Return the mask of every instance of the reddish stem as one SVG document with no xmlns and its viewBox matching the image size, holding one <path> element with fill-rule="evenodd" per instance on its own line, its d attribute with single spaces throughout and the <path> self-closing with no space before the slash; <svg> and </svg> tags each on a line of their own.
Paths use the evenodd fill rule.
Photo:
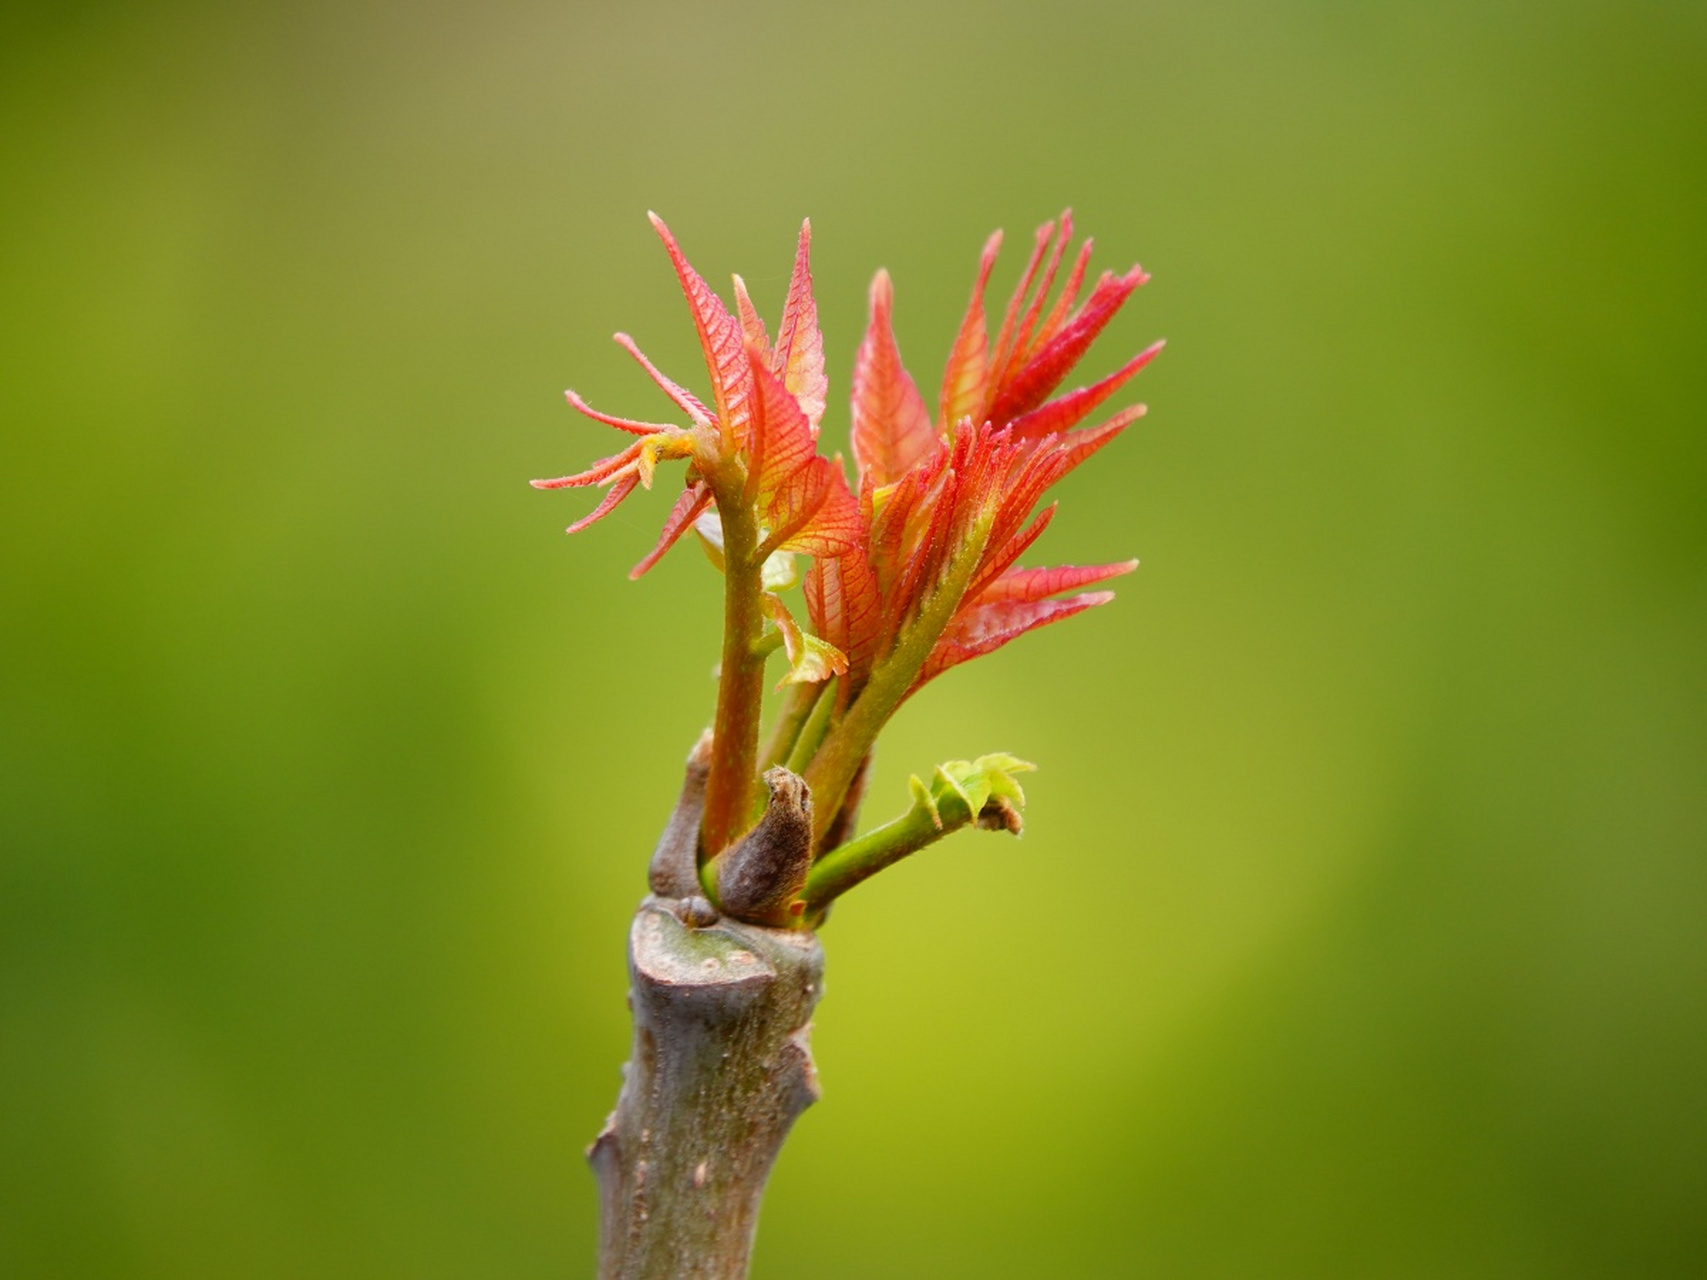
<svg viewBox="0 0 1707 1280">
<path fill-rule="evenodd" d="M 722 526 L 725 585 L 725 628 L 711 765 L 701 826 L 703 860 L 708 860 L 733 843 L 751 821 L 756 774 L 764 677 L 764 656 L 757 651 L 763 628 L 761 561 L 758 556 L 758 527 L 751 507 L 743 501 L 741 484 L 721 476 L 714 484 Z"/>
</svg>

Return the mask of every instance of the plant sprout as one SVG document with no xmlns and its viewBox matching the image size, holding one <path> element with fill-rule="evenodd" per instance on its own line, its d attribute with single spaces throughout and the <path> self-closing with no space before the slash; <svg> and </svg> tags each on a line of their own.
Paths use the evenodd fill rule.
<svg viewBox="0 0 1707 1280">
<path fill-rule="evenodd" d="M 1113 598 L 1094 586 L 1135 569 L 1136 562 L 1027 568 L 1019 563 L 1055 516 L 1046 492 L 1145 412 L 1134 404 L 1091 426 L 1086 422 L 1162 349 L 1155 342 L 1102 380 L 1057 396 L 1059 386 L 1147 275 L 1138 267 L 1085 284 L 1092 242 L 1080 244 L 1058 293 L 1053 288 L 1073 237 L 1070 211 L 1042 226 L 992 342 L 983 297 L 1002 242 L 999 231 L 985 243 L 966 313 L 951 346 L 934 414 L 903 364 L 892 327 L 893 291 L 887 272 L 877 272 L 851 386 L 852 487 L 842 458 L 818 450 L 829 391 L 809 260 L 811 223 L 804 223 L 774 341 L 738 275 L 731 310 L 691 266 L 664 222 L 651 215 L 687 300 L 709 373 L 709 404 L 656 368 L 625 333 L 615 337 L 671 402 L 675 421 L 645 421 L 603 413 L 568 391 L 574 409 L 635 439 L 623 450 L 577 474 L 532 482 L 541 489 L 603 487 L 603 499 L 567 531 L 584 531 L 680 461 L 683 484 L 653 548 L 630 574 L 638 579 L 691 530 L 724 580 L 724 631 L 714 721 L 690 755 L 683 794 L 650 861 L 650 889 L 630 936 L 637 1041 L 617 1110 L 590 1152 L 602 1189 L 602 1276 L 743 1276 L 764 1178 L 793 1118 L 816 1094 L 805 1035 L 823 964 L 815 933 L 832 901 L 875 872 L 967 825 L 1020 834 L 1027 763 L 1004 753 L 945 763 L 910 782 L 910 804 L 897 818 L 854 835 L 872 752 L 883 727 L 905 701 L 950 668 Z M 761 723 L 768 659 L 781 650 L 783 695 L 767 733 Z"/>
</svg>

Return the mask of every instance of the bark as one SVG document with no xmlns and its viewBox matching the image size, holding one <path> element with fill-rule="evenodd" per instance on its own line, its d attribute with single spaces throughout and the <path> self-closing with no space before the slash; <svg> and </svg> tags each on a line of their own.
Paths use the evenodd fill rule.
<svg viewBox="0 0 1707 1280">
<path fill-rule="evenodd" d="M 634 1039 L 616 1109 L 587 1153 L 601 1189 L 600 1276 L 603 1280 L 738 1280 L 746 1275 L 758 1208 L 769 1171 L 795 1118 L 819 1095 L 809 1045 L 810 1017 L 822 990 L 823 953 L 812 931 L 763 928 L 720 915 L 705 898 L 652 896 L 641 904 L 631 927 L 629 953 Z"/>
</svg>

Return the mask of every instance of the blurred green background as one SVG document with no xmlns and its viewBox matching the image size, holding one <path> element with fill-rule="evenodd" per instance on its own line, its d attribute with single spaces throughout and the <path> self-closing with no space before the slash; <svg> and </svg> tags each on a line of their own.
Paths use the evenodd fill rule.
<svg viewBox="0 0 1707 1280">
<path fill-rule="evenodd" d="M 739 269 L 774 316 L 800 216 L 812 215 L 838 440 L 870 273 L 892 269 L 903 352 L 934 385 L 986 231 L 1008 229 L 1002 296 L 1030 228 L 1070 202 L 1108 267 L 1140 260 L 1155 274 L 1087 364 L 1098 375 L 1157 335 L 1172 346 L 1136 384 L 1151 417 L 1064 486 L 1049 561 L 1144 559 L 1115 604 L 951 675 L 903 713 L 886 739 L 868 818 L 902 806 L 906 773 L 998 748 L 1039 761 L 1025 841 L 966 834 L 862 889 L 836 913 L 816 1041 L 826 1092 L 784 1152 L 760 1228 L 758 1276 L 1657 1277 L 1707 1274 L 1707 9 L 1697 3 L 713 4 L 13 4 L 0 15 L 0 529 L 0 1275 L 23 1277 L 554 1277 L 591 1271 L 595 1197 L 580 1155 L 613 1100 L 627 1046 L 622 939 L 686 749 L 710 714 L 718 586 L 692 549 L 627 583 L 669 500 L 655 492 L 573 541 L 559 531 L 589 504 L 523 482 L 579 468 L 615 441 L 562 405 L 569 384 L 611 411 L 653 416 L 666 406 L 607 337 L 628 329 L 664 367 L 703 386 L 692 330 L 643 210 L 658 208 L 714 283 Z"/>
</svg>

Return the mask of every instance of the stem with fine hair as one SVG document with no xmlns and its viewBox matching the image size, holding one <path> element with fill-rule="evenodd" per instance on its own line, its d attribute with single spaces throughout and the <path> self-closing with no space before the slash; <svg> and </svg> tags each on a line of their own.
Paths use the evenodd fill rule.
<svg viewBox="0 0 1707 1280">
<path fill-rule="evenodd" d="M 829 732 L 804 774 L 814 798 L 815 844 L 819 843 L 840 809 L 842 801 L 885 723 L 909 694 L 932 649 L 958 607 L 982 556 L 995 512 L 987 506 L 973 521 L 948 571 L 914 619 L 902 629 L 894 649 L 876 666 L 867 684 L 843 718 Z"/>
<path fill-rule="evenodd" d="M 726 848 L 751 820 L 751 801 L 755 787 L 764 675 L 764 655 L 759 646 L 763 628 L 762 593 L 762 560 L 758 555 L 758 526 L 751 506 L 743 500 L 739 477 L 717 477 L 713 482 L 722 527 L 725 594 L 724 637 L 714 729 L 713 752 L 701 829 L 704 853 L 708 859 Z"/>
<path fill-rule="evenodd" d="M 861 837 L 842 845 L 816 862 L 810 871 L 804 893 L 810 910 L 818 910 L 859 883 L 896 862 L 939 840 L 973 820 L 970 814 L 949 823 L 933 818 L 929 810 L 915 809 Z"/>
<path fill-rule="evenodd" d="M 776 765 L 787 763 L 803 728 L 810 718 L 829 682 L 804 682 L 792 685 L 761 757 L 760 772 Z"/>
<path fill-rule="evenodd" d="M 837 698 L 829 689 L 838 683 L 843 677 L 833 677 L 822 686 L 826 690 L 819 698 L 796 736 L 795 742 L 785 763 L 795 773 L 804 774 L 807 765 L 813 758 L 827 733 L 834 711 Z"/>
</svg>

